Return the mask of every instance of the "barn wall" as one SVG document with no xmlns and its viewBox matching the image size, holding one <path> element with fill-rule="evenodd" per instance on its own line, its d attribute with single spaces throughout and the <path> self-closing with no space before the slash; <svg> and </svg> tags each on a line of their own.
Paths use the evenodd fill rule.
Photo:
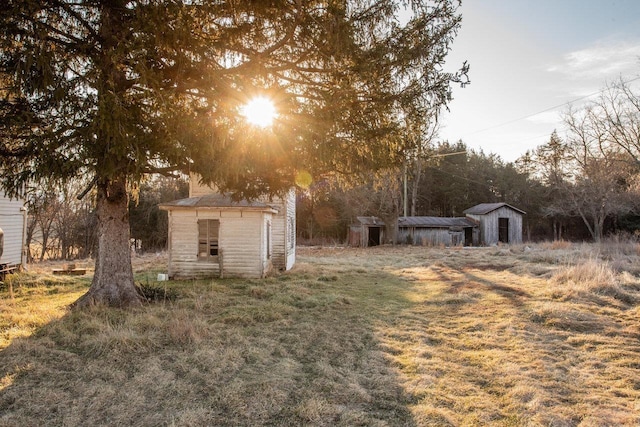
<svg viewBox="0 0 640 427">
<path fill-rule="evenodd" d="M 355 247 L 368 247 L 369 237 L 369 226 L 361 224 L 355 224 L 350 226 L 348 239 L 349 241 L 349 245 Z"/>
<path fill-rule="evenodd" d="M 522 229 L 523 221 L 523 216 L 515 211 L 509 209 L 511 215 L 509 218 L 509 242 L 512 244 L 521 244 L 523 237 Z"/>
<path fill-rule="evenodd" d="M 454 246 L 454 238 L 460 245 L 464 243 L 464 231 L 451 232 L 448 228 L 404 227 L 399 229 L 399 242 L 406 243 L 410 241 L 417 246 Z"/>
<path fill-rule="evenodd" d="M 368 227 L 364 225 L 362 227 L 361 238 L 361 242 L 360 246 L 363 247 L 368 247 L 369 237 L 369 227 Z"/>
<path fill-rule="evenodd" d="M 358 225 L 351 225 L 349 228 L 348 241 L 348 245 L 352 247 L 362 247 L 362 226 Z"/>
<path fill-rule="evenodd" d="M 504 206 L 485 215 L 467 215 L 470 217 L 480 221 L 480 243 L 484 245 L 494 245 L 498 243 L 499 235 L 499 218 L 509 218 L 509 244 L 516 244 L 522 243 L 522 215 L 510 208 Z"/>
<path fill-rule="evenodd" d="M 198 260 L 197 253 L 198 240 L 197 231 L 197 219 L 216 219 L 220 220 L 219 241 L 223 273 L 224 277 L 261 277 L 271 269 L 271 260 L 266 258 L 266 223 L 272 219 L 272 214 L 263 212 L 204 209 L 196 210 L 169 210 L 169 276 L 173 278 L 190 278 L 220 276 L 220 262 L 206 262 Z"/>
<path fill-rule="evenodd" d="M 4 247 L 2 256 L 0 256 L 0 264 L 4 264 L 21 265 L 23 262 L 24 246 L 24 233 L 26 212 L 22 210 L 24 203 L 19 200 L 11 200 L 7 198 L 0 191 L 0 227 L 4 233 Z"/>
</svg>

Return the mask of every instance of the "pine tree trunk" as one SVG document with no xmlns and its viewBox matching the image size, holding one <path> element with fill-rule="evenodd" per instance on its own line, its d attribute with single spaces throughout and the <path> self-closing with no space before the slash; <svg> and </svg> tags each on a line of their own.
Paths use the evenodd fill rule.
<svg viewBox="0 0 640 427">
<path fill-rule="evenodd" d="M 94 277 L 89 291 L 75 303 L 75 307 L 83 307 L 95 305 L 124 306 L 140 305 L 142 300 L 135 287 L 132 270 L 129 246 L 129 235 L 128 200 L 125 179 L 98 184 L 97 207 L 98 249 L 96 257 Z"/>
</svg>

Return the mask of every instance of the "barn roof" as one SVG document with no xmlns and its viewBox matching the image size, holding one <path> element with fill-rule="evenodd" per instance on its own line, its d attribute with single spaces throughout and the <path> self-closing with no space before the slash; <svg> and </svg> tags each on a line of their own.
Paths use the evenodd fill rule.
<svg viewBox="0 0 640 427">
<path fill-rule="evenodd" d="M 487 214 L 493 211 L 503 207 L 507 207 L 521 214 L 525 214 L 527 213 L 506 203 L 481 203 L 466 210 L 462 213 L 476 215 L 482 215 Z"/>
<path fill-rule="evenodd" d="M 359 216 L 355 219 L 362 225 L 371 226 L 383 226 L 385 225 L 383 221 L 379 218 L 374 216 Z"/>
<path fill-rule="evenodd" d="M 160 204 L 160 208 L 168 209 L 177 208 L 245 208 L 257 210 L 270 210 L 277 211 L 274 207 L 266 203 L 259 201 L 249 201 L 245 199 L 239 200 L 233 200 L 230 196 L 223 194 L 208 194 L 202 196 L 186 198 Z"/>
<path fill-rule="evenodd" d="M 473 220 L 463 217 L 442 217 L 420 216 L 415 216 L 411 217 L 400 217 L 398 220 L 398 227 L 412 227 L 435 228 L 439 228 L 460 227 L 464 228 L 469 227 L 473 227 L 477 225 Z"/>
</svg>

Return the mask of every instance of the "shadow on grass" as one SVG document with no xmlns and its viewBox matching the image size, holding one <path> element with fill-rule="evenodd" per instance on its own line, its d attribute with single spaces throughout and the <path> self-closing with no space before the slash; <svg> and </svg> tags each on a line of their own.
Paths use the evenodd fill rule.
<svg viewBox="0 0 640 427">
<path fill-rule="evenodd" d="M 301 272 L 260 280 L 218 280 L 168 283 L 180 296 L 176 301 L 150 305 L 131 311 L 103 308 L 70 313 L 41 327 L 32 336 L 16 339 L 0 353 L 0 426 L 39 425 L 189 425 L 287 425 L 349 426 L 363 425 L 416 426 L 409 406 L 416 399 L 404 390 L 396 369 L 377 337 L 377 327 L 391 321 L 396 310 L 411 304 L 403 296 L 409 284 L 387 273 L 316 274 L 311 267 Z"/>
<path fill-rule="evenodd" d="M 412 345 L 402 345 L 396 357 L 403 362 L 403 371 L 413 375 L 408 385 L 422 397 L 414 411 L 414 417 L 420 425 L 423 420 L 420 415 L 440 414 L 445 425 L 636 425 L 640 420 L 637 410 L 637 400 L 640 396 L 638 378 L 637 343 L 638 320 L 627 315 L 628 306 L 615 311 L 610 305 L 598 306 L 593 299 L 569 300 L 552 300 L 552 284 L 541 281 L 522 282 L 518 276 L 499 268 L 468 271 L 465 267 L 434 265 L 424 270 L 422 282 L 417 284 L 420 292 L 428 296 L 420 306 L 411 306 L 398 316 L 397 329 L 411 336 Z M 426 320 L 415 321 L 419 316 Z"/>
</svg>

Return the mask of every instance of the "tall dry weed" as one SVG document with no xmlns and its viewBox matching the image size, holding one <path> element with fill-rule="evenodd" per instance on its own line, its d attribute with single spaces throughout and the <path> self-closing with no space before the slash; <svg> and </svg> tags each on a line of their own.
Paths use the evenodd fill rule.
<svg viewBox="0 0 640 427">
<path fill-rule="evenodd" d="M 555 241 L 539 243 L 541 244 L 540 245 L 541 249 L 548 250 L 566 250 L 571 248 L 572 247 L 572 243 L 568 241 L 562 240 L 553 240 Z"/>
<path fill-rule="evenodd" d="M 614 270 L 609 262 L 592 258 L 583 262 L 573 265 L 564 266 L 557 270 L 552 279 L 555 284 L 559 285 L 565 297 L 593 295 L 609 296 L 628 303 L 633 303 L 634 299 L 621 285 L 621 280 L 618 274 Z"/>
</svg>

